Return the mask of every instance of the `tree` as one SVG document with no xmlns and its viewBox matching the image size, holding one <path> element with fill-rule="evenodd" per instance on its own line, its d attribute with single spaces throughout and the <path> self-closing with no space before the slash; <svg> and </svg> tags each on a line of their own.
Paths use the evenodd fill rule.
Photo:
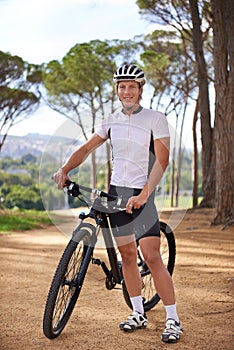
<svg viewBox="0 0 234 350">
<path fill-rule="evenodd" d="M 215 176 L 213 176 L 215 168 L 215 152 L 214 133 L 211 124 L 210 102 L 209 93 L 209 82 L 207 68 L 203 46 L 204 39 L 201 27 L 201 20 L 199 12 L 199 7 L 198 0 L 189 0 L 192 22 L 193 23 L 192 32 L 194 51 L 197 67 L 197 78 L 199 89 L 198 107 L 201 119 L 201 125 L 202 151 L 203 185 L 202 185 L 204 197 L 201 205 L 205 207 L 209 206 L 214 207 L 215 205 Z"/>
<path fill-rule="evenodd" d="M 181 0 L 175 1 L 155 0 L 151 1 L 145 0 L 138 0 L 137 3 L 140 9 L 140 13 L 148 18 L 152 22 L 170 26 L 176 30 L 180 37 L 181 42 L 185 44 L 189 42 L 194 43 L 194 52 L 198 69 L 198 80 L 199 92 L 196 94 L 203 97 L 197 99 L 198 106 L 195 106 L 195 111 L 194 115 L 197 115 L 197 109 L 198 107 L 201 119 L 202 160 L 203 176 L 203 202 L 204 206 L 214 206 L 215 192 L 214 181 L 215 177 L 210 174 L 214 174 L 214 164 L 212 156 L 215 153 L 212 147 L 213 143 L 213 130 L 211 126 L 211 115 L 209 109 L 209 102 L 208 85 L 209 79 L 204 58 L 203 49 L 204 43 L 208 37 L 210 29 L 210 24 L 209 1 L 195 1 Z M 194 3 L 198 3 L 203 15 L 207 20 L 202 23 L 205 29 L 201 33 L 201 23 Z M 185 50 L 184 53 L 188 60 L 191 60 L 191 52 L 186 52 L 186 45 L 184 45 Z M 190 2 L 193 6 L 193 14 L 191 14 Z M 195 164 L 194 169 L 197 169 L 197 165 Z M 196 123 L 194 123 L 194 128 L 196 127 Z M 195 161 L 198 161 L 196 156 Z M 197 150 L 194 151 L 196 155 Z M 197 174 L 193 176 L 196 178 Z"/>
<path fill-rule="evenodd" d="M 222 223 L 226 225 L 234 223 L 234 156 L 233 148 L 234 132 L 234 4 L 233 0 L 211 0 L 213 19 L 214 56 L 215 82 L 216 101 L 215 106 L 215 125 L 216 165 L 216 216 L 213 223 L 218 224 Z"/>
<path fill-rule="evenodd" d="M 32 66 L 24 62 L 20 57 L 11 55 L 11 54 L 0 51 L 0 152 L 10 129 L 14 124 L 18 123 L 30 115 L 39 106 L 40 94 L 31 91 L 32 85 L 35 85 L 27 79 L 27 75 L 32 68 Z"/>
<path fill-rule="evenodd" d="M 42 201 L 40 194 L 40 190 L 38 186 L 36 185 L 28 187 L 23 186 L 19 185 L 14 185 L 16 186 L 12 186 L 11 191 L 7 194 L 6 195 L 4 201 L 4 207 L 7 208 L 11 209 L 15 207 L 17 207 L 21 209 L 29 209 L 42 210 L 44 209 Z"/>
<path fill-rule="evenodd" d="M 87 140 L 89 131 L 94 132 L 98 116 L 102 116 L 104 112 L 104 104 L 110 100 L 112 95 L 110 90 L 111 76 L 107 69 L 114 71 L 114 66 L 112 49 L 107 42 L 103 42 L 99 40 L 95 40 L 88 43 L 77 44 L 63 57 L 62 62 L 56 61 L 50 61 L 44 71 L 43 80 L 48 93 L 48 98 L 49 106 L 77 124 L 81 129 L 83 136 Z M 96 165 L 95 152 L 91 153 L 91 183 L 92 187 L 96 187 Z"/>
<path fill-rule="evenodd" d="M 182 165 L 183 153 L 182 140 L 185 118 L 189 103 L 193 97 L 197 87 L 194 62 L 191 58 L 192 47 L 191 42 L 187 40 L 187 37 L 184 33 L 183 41 L 179 40 L 176 31 L 160 30 L 156 30 L 151 34 L 146 36 L 143 41 L 145 52 L 140 56 L 144 63 L 144 69 L 146 72 L 148 81 L 153 88 L 153 95 L 151 99 L 151 109 L 156 100 L 156 110 L 160 105 L 166 115 L 173 114 L 176 119 L 175 127 L 176 131 L 172 148 L 171 186 L 171 206 L 174 206 L 174 196 L 175 198 L 175 205 L 178 206 L 179 202 L 180 178 Z M 175 170 L 177 162 L 177 172 Z"/>
<path fill-rule="evenodd" d="M 118 63 L 123 64 L 122 60 L 131 57 L 134 51 L 134 45 L 129 40 L 128 42 L 115 40 L 113 41 L 106 41 L 94 40 L 87 43 L 77 44 L 69 50 L 69 51 L 64 57 L 61 62 L 55 60 L 48 63 L 44 70 L 43 81 L 47 90 L 48 97 L 47 98 L 49 106 L 77 124 L 80 128 L 85 139 L 88 138 L 87 132 L 94 132 L 97 123 L 104 117 L 107 104 L 108 106 L 108 112 L 113 112 L 115 108 L 114 104 L 116 100 L 115 92 L 115 88 L 113 84 L 112 77 Z M 96 163 L 95 152 L 91 153 L 91 186 L 96 187 Z M 107 147 L 107 156 L 109 161 L 109 150 Z M 110 175 L 107 175 L 108 180 Z"/>
</svg>

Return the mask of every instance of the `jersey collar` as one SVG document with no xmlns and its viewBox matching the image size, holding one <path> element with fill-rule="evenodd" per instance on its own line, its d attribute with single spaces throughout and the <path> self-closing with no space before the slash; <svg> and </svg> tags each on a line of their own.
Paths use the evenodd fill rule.
<svg viewBox="0 0 234 350">
<path fill-rule="evenodd" d="M 142 111 L 143 107 L 139 105 L 139 108 L 135 111 L 132 112 L 132 114 L 137 114 Z M 126 115 L 128 114 L 123 110 L 125 109 L 122 109 L 122 113 Z"/>
</svg>

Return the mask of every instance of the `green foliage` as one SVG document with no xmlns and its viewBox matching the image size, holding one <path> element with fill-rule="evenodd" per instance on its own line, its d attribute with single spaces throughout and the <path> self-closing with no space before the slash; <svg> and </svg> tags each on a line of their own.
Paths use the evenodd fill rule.
<svg viewBox="0 0 234 350">
<path fill-rule="evenodd" d="M 45 225 L 52 225 L 51 221 L 45 212 L 38 212 L 30 210 L 25 211 L 13 210 L 1 210 L 0 213 L 0 233 L 8 233 L 12 231 L 25 230 L 29 230 L 31 229 L 43 227 Z"/>
<path fill-rule="evenodd" d="M 193 49 L 190 41 L 186 39 L 186 35 L 184 33 L 184 40 L 186 43 L 186 47 L 175 31 L 156 30 L 145 37 L 145 39 L 143 43 L 144 51 L 141 55 L 141 58 L 144 63 L 144 69 L 148 78 L 148 80 L 154 89 L 154 94 L 153 98 L 160 100 L 164 97 L 164 101 L 168 100 L 170 104 L 173 100 L 173 105 L 177 107 L 178 112 L 188 96 L 192 97 L 196 91 L 197 87 L 196 71 L 196 67 L 193 60 L 191 58 Z"/>
<path fill-rule="evenodd" d="M 17 185 L 24 186 L 30 186 L 33 184 L 33 180 L 29 175 L 25 174 L 11 174 L 8 172 L 2 172 L 1 170 L 0 175 L 0 180 L 1 190 L 4 188 L 8 188 L 8 187 Z"/>
<path fill-rule="evenodd" d="M 11 209 L 15 207 L 25 209 L 31 209 L 42 210 L 44 209 L 42 201 L 40 195 L 40 191 L 38 185 L 34 185 L 29 187 L 27 187 L 20 185 L 16 185 L 9 188 L 10 191 L 6 194 L 4 202 L 4 206 Z"/>
<path fill-rule="evenodd" d="M 1 161 L 1 167 L 0 167 L 2 170 L 6 170 L 15 166 L 18 167 L 20 165 L 20 161 L 18 159 L 14 159 L 9 157 L 4 157 Z"/>
<path fill-rule="evenodd" d="M 43 72 L 43 82 L 45 86 L 51 108 L 66 116 L 69 119 L 73 121 L 81 127 L 84 137 L 87 138 L 85 127 L 87 120 L 81 113 L 84 109 L 88 109 L 90 116 L 89 124 L 93 133 L 95 129 L 95 124 L 99 117 L 98 112 L 103 118 L 105 111 L 104 105 L 110 102 L 113 110 L 114 109 L 115 93 L 115 87 L 112 80 L 113 73 L 116 69 L 116 67 L 126 62 L 136 61 L 137 54 L 139 47 L 136 42 L 116 40 L 108 41 L 93 40 L 87 43 L 76 44 L 63 58 L 62 61 L 54 60 L 48 63 Z"/>
<path fill-rule="evenodd" d="M 33 155 L 31 154 L 27 154 L 23 156 L 22 156 L 21 160 L 21 164 L 24 165 L 29 163 L 30 165 L 30 163 L 35 164 L 37 162 L 37 158 Z"/>
<path fill-rule="evenodd" d="M 9 130 L 16 122 L 18 123 L 35 110 L 39 106 L 40 96 L 39 92 L 32 91 L 32 87 L 35 83 L 27 79 L 27 75 L 28 65 L 20 57 L 11 55 L 0 51 L 0 129 L 2 134 L 0 141 L 0 151 L 7 136 Z"/>
<path fill-rule="evenodd" d="M 39 186 L 37 181 L 38 177 L 32 177 L 32 174 L 38 173 L 38 169 L 39 165 L 36 158 L 31 155 L 25 155 L 21 159 L 15 160 L 9 158 L 5 158 L 0 161 L 0 196 L 2 199 L 2 205 L 6 208 L 14 208 L 29 209 L 44 210 L 43 204 L 41 198 Z"/>
<path fill-rule="evenodd" d="M 43 81 L 48 95 L 50 106 L 64 115 L 73 120 L 81 127 L 85 137 L 85 125 L 92 125 L 92 132 L 98 119 L 97 112 L 103 117 L 105 112 L 104 107 L 106 102 L 110 102 L 113 111 L 115 107 L 115 89 L 112 82 L 113 71 L 123 63 L 136 62 L 140 56 L 146 72 L 148 82 L 154 90 L 151 102 L 158 96 L 159 101 L 167 99 L 168 105 L 173 104 L 168 113 L 174 111 L 177 117 L 181 111 L 181 107 L 187 98 L 193 97 L 193 91 L 197 86 L 194 76 L 194 64 L 191 53 L 190 31 L 188 27 L 183 33 L 183 42 L 174 31 L 157 30 L 149 35 L 125 41 L 117 40 L 107 41 L 93 40 L 88 43 L 76 44 L 64 57 L 61 61 L 54 60 L 43 66 L 38 67 L 27 64 L 19 57 L 8 55 L 2 55 L 3 69 L 0 77 L 0 81 L 11 82 L 9 89 L 16 88 L 19 81 L 25 86 L 29 83 L 38 84 Z M 4 159 L 0 162 L 2 171 L 0 173 L 0 195 L 4 197 L 4 206 L 11 208 L 15 206 L 26 208 L 42 208 L 42 201 L 38 199 L 41 195 L 45 208 L 50 210 L 62 207 L 65 203 L 65 197 L 62 191 L 58 191 L 50 177 L 60 166 L 59 162 L 49 155 L 43 154 L 43 166 L 39 164 L 39 160 L 29 154 L 24 156 L 21 160 Z M 170 17 L 165 1 L 160 1 L 136 1 L 142 10 L 148 10 L 144 13 L 155 15 L 154 11 L 166 11 Z M 180 191 L 186 191 L 191 189 L 191 163 L 189 158 L 188 164 L 183 161 Z M 97 187 L 106 189 L 106 170 L 104 166 L 97 174 Z M 79 175 L 80 183 L 89 186 L 91 171 L 88 166 Z M 85 107 L 90 107 L 90 120 L 87 124 L 87 115 L 84 122 L 80 113 Z M 178 0 L 173 2 L 181 13 L 183 2 Z M 69 198 L 70 205 L 79 206 L 78 199 Z M 167 191 L 169 194 L 170 182 L 170 175 L 167 175 Z M 27 77 L 26 82 L 22 82 L 22 71 Z M 36 184 L 40 175 L 40 191 Z M 71 176 L 76 176 L 75 171 Z"/>
<path fill-rule="evenodd" d="M 16 160 L 9 158 L 3 158 L 0 162 L 0 198 L 4 199 L 1 203 L 2 207 L 10 209 L 18 208 L 21 209 L 52 210 L 65 208 L 68 203 L 70 207 L 78 207 L 84 204 L 77 198 L 69 197 L 61 191 L 59 191 L 50 176 L 59 168 L 59 162 L 52 157 L 45 154 L 44 160 L 40 164 L 40 159 L 35 159 L 35 157 L 28 155 Z M 183 163 L 181 175 L 180 190 L 181 194 L 191 195 L 192 189 L 192 152 L 185 151 L 183 157 Z M 71 179 L 78 182 L 83 185 L 89 187 L 90 185 L 90 163 L 86 162 L 78 169 L 74 169 L 70 174 Z M 105 191 L 107 188 L 106 180 L 107 174 L 107 166 L 101 162 L 97 167 L 97 188 L 101 189 Z M 170 176 L 170 164 L 165 175 L 165 180 L 164 189 L 166 196 L 169 196 L 171 179 Z M 85 195 L 90 202 L 90 197 L 86 192 Z M 202 195 L 201 186 L 199 188 L 199 195 Z M 40 172 L 40 184 L 38 183 L 39 177 Z M 32 177 L 32 173 L 38 174 Z M 201 172 L 200 177 L 201 180 Z"/>
<path fill-rule="evenodd" d="M 13 82 L 19 80 L 22 75 L 24 71 L 24 61 L 18 56 L 13 56 L 8 53 L 3 53 L 5 52 L 0 51 L 0 84 L 2 85 L 6 85 Z"/>
<path fill-rule="evenodd" d="M 50 103 L 62 113 L 69 113 L 72 111 L 78 115 L 79 115 L 78 107 L 81 101 L 94 111 L 96 112 L 95 108 L 100 108 L 100 103 L 104 98 L 109 100 L 108 91 L 108 87 L 112 85 L 112 74 L 109 73 L 115 71 L 115 65 L 113 61 L 114 55 L 113 49 L 107 41 L 94 40 L 88 43 L 76 44 L 65 56 L 61 62 L 54 60 L 48 63 L 43 74 L 43 81 L 47 90 Z"/>
</svg>

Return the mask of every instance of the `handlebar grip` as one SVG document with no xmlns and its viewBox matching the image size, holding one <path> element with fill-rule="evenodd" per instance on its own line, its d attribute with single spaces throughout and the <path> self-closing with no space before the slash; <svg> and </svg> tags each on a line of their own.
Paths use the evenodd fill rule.
<svg viewBox="0 0 234 350">
<path fill-rule="evenodd" d="M 74 197 L 78 197 L 81 193 L 79 189 L 79 185 L 74 182 L 70 181 L 71 180 L 66 180 L 65 185 L 66 183 L 66 192 L 70 195 Z"/>
</svg>

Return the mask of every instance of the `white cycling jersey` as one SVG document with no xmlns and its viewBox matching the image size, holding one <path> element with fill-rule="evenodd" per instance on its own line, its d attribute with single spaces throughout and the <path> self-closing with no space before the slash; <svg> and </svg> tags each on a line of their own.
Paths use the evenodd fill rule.
<svg viewBox="0 0 234 350">
<path fill-rule="evenodd" d="M 154 140 L 166 137 L 170 137 L 168 125 L 165 115 L 160 112 L 140 107 L 138 111 L 130 116 L 126 115 L 122 111 L 118 111 L 110 115 L 107 119 L 103 120 L 102 124 L 97 128 L 96 133 L 102 138 L 107 140 L 110 136 L 112 150 L 113 168 L 111 179 L 111 184 L 117 186 L 121 186 L 140 189 L 144 187 L 148 177 L 149 161 L 151 136 L 152 134 Z"/>
</svg>

